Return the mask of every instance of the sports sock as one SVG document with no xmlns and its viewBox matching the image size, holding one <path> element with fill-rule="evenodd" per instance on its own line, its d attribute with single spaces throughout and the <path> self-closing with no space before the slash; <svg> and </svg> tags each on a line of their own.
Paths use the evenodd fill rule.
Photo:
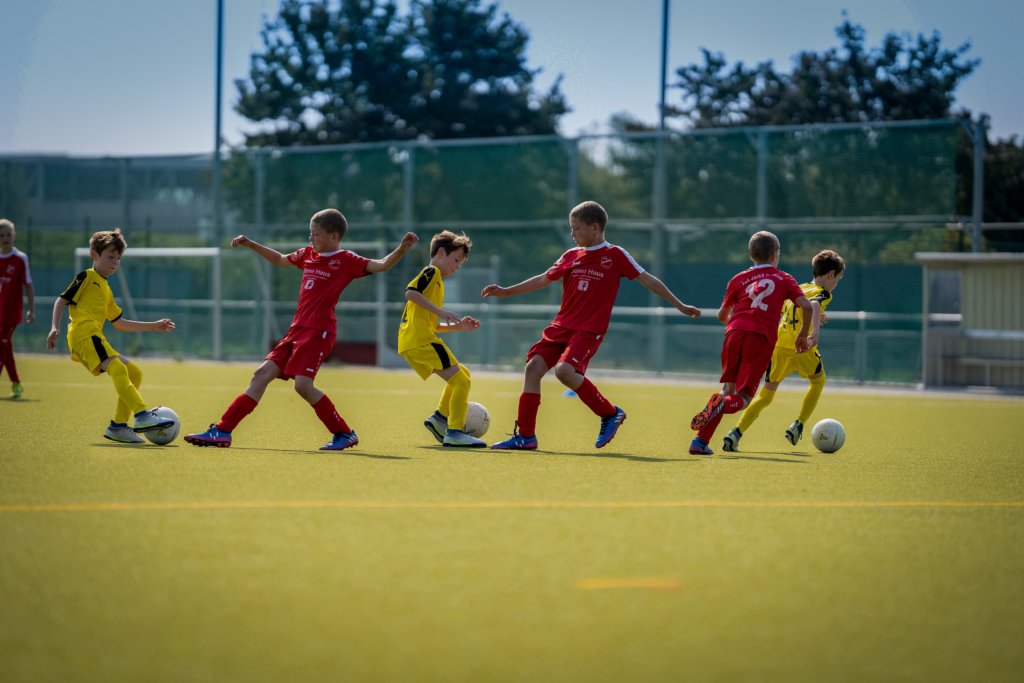
<svg viewBox="0 0 1024 683">
<path fill-rule="evenodd" d="M 711 420 L 708 424 L 698 430 L 697 437 L 703 439 L 705 443 L 710 443 L 718 426 L 724 417 L 725 412 L 720 412 L 716 417 Z"/>
<path fill-rule="evenodd" d="M 17 372 L 13 348 L 13 342 L 12 338 L 14 327 L 0 328 L 0 359 L 3 367 L 7 370 L 9 378 L 12 383 L 20 383 L 20 379 Z"/>
<path fill-rule="evenodd" d="M 113 357 L 107 367 L 106 370 L 112 381 L 118 396 L 118 400 L 115 410 L 114 422 L 126 422 L 131 415 L 145 410 L 146 406 L 136 386 L 132 383 L 127 366 L 117 357 Z"/>
<path fill-rule="evenodd" d="M 817 377 L 813 377 L 809 378 L 809 386 L 802 403 L 800 413 L 798 419 L 803 423 L 807 423 L 817 405 L 825 385 L 826 380 L 825 373 L 823 372 Z"/>
<path fill-rule="evenodd" d="M 450 388 L 448 423 L 449 429 L 464 430 L 468 404 L 468 400 L 471 384 L 469 375 L 460 371 L 452 375 L 447 381 L 446 392 Z"/>
<path fill-rule="evenodd" d="M 589 379 L 585 378 L 580 386 L 575 390 L 581 401 L 597 415 L 600 417 L 608 417 L 613 415 L 617 412 L 615 406 L 606 399 Z"/>
<path fill-rule="evenodd" d="M 450 381 L 446 381 L 442 395 L 436 410 L 447 419 L 451 412 L 451 401 L 453 386 Z M 460 374 L 464 374 L 468 380 L 471 376 L 469 370 L 464 365 L 460 365 Z"/>
<path fill-rule="evenodd" d="M 240 422 L 255 409 L 258 404 L 256 400 L 244 393 L 242 393 L 235 398 L 226 410 L 219 421 L 216 426 L 219 431 L 227 433 L 231 433 Z"/>
<path fill-rule="evenodd" d="M 768 407 L 773 401 L 776 395 L 776 391 L 763 386 L 757 395 L 743 413 L 737 425 L 744 434 L 750 426 L 754 423 L 764 409 Z"/>
<path fill-rule="evenodd" d="M 532 437 L 536 435 L 536 421 L 542 396 L 538 393 L 533 393 L 523 392 L 520 396 L 518 408 L 517 418 L 519 434 L 524 437 Z"/>
<path fill-rule="evenodd" d="M 348 433 L 352 432 L 351 428 L 339 414 L 334 405 L 328 396 L 324 394 L 321 399 L 312 406 L 317 416 L 321 421 L 333 435 L 342 432 Z"/>
<path fill-rule="evenodd" d="M 744 408 L 746 404 L 745 398 L 738 394 L 729 394 L 722 397 L 724 398 L 721 414 L 732 414 L 738 412 Z"/>
<path fill-rule="evenodd" d="M 141 386 L 143 375 L 141 369 L 137 365 L 130 361 L 124 364 L 127 369 L 128 377 L 132 385 L 137 389 Z M 129 406 L 119 397 L 115 413 L 115 421 L 119 423 L 126 423 L 133 413 L 139 411 L 132 411 L 131 406 Z"/>
</svg>

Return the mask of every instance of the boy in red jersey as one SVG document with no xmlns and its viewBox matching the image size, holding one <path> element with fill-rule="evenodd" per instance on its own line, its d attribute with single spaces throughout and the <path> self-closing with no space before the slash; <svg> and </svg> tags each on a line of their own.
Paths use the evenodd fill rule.
<svg viewBox="0 0 1024 683">
<path fill-rule="evenodd" d="M 10 398 L 17 399 L 22 395 L 23 390 L 16 367 L 13 349 L 13 334 L 17 325 L 21 323 L 23 318 L 23 294 L 27 294 L 28 302 L 28 309 L 24 314 L 24 321 L 30 325 L 34 320 L 34 290 L 27 255 L 14 247 L 16 232 L 13 222 L 7 219 L 0 219 L 0 365 L 5 368 L 12 383 Z"/>
<path fill-rule="evenodd" d="M 788 299 L 802 310 L 800 329 L 795 340 L 796 352 L 801 353 L 808 349 L 808 336 L 812 307 L 794 277 L 777 268 L 780 256 L 780 243 L 775 234 L 761 230 L 750 238 L 747 248 L 754 266 L 734 276 L 729 283 L 717 317 L 727 327 L 721 355 L 723 371 L 720 379 L 723 383 L 722 392 L 713 394 L 704 409 L 692 418 L 691 429 L 699 431 L 689 447 L 689 454 L 712 455 L 713 451 L 708 445 L 723 415 L 740 411 L 750 402 L 769 363 L 775 346 L 782 307 Z"/>
<path fill-rule="evenodd" d="M 547 271 L 507 288 L 492 283 L 483 289 L 482 296 L 504 297 L 538 290 L 562 279 L 563 294 L 559 312 L 527 355 L 524 386 L 518 405 L 518 418 L 511 438 L 491 445 L 492 449 L 513 450 L 535 450 L 539 444 L 535 433 L 542 379 L 553 366 L 557 378 L 575 393 L 602 420 L 595 446 L 600 449 L 611 441 L 626 418 L 625 411 L 609 402 L 585 376 L 588 365 L 601 343 L 607 330 L 621 278 L 635 279 L 646 288 L 669 302 L 682 313 L 695 319 L 700 316 L 700 310 L 682 302 L 656 277 L 643 270 L 627 251 L 605 241 L 605 230 L 609 215 L 598 202 L 586 201 L 573 208 L 569 216 L 572 237 L 578 247 L 565 252 Z"/>
<path fill-rule="evenodd" d="M 346 218 L 336 209 L 324 209 L 310 219 L 309 245 L 286 256 L 241 234 L 231 241 L 233 247 L 246 246 L 274 265 L 299 267 L 303 274 L 296 312 L 287 334 L 266 357 L 264 362 L 255 372 L 248 388 L 234 399 L 220 419 L 205 432 L 184 436 L 186 442 L 199 446 L 231 446 L 231 432 L 258 404 L 269 384 L 275 379 L 294 379 L 296 392 L 312 406 L 317 416 L 332 434 L 332 440 L 319 450 L 342 450 L 357 445 L 358 437 L 336 410 L 330 398 L 315 386 L 313 381 L 325 356 L 332 351 L 336 338 L 337 322 L 334 310 L 341 292 L 356 278 L 389 270 L 419 241 L 414 233 L 407 233 L 398 247 L 382 259 L 372 260 L 339 247 L 348 227 Z"/>
</svg>

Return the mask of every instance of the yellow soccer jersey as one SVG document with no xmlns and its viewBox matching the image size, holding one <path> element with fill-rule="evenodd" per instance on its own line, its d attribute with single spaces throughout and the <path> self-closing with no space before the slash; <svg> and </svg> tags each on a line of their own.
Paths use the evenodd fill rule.
<svg viewBox="0 0 1024 683">
<path fill-rule="evenodd" d="M 74 347 L 76 342 L 94 336 L 102 336 L 104 322 L 108 320 L 113 321 L 121 317 L 123 311 L 116 303 L 112 292 L 106 279 L 91 268 L 78 274 L 75 279 L 60 296 L 68 302 L 70 321 L 67 336 L 69 347 Z"/>
<path fill-rule="evenodd" d="M 436 332 L 439 316 L 417 304 L 407 300 L 403 313 L 398 335 L 398 353 L 400 354 L 411 349 L 439 340 Z M 414 290 L 419 292 L 438 308 L 444 307 L 444 287 L 443 278 L 439 269 L 432 265 L 428 265 L 407 285 L 407 290 Z"/>
<path fill-rule="evenodd" d="M 795 349 L 796 338 L 801 325 L 801 310 L 791 300 L 787 300 L 783 307 L 776 346 L 791 349 Z M 832 293 L 813 282 L 800 284 L 805 297 L 810 301 L 819 301 L 822 313 L 832 301 Z M 810 329 L 808 334 L 813 334 L 814 330 Z"/>
</svg>

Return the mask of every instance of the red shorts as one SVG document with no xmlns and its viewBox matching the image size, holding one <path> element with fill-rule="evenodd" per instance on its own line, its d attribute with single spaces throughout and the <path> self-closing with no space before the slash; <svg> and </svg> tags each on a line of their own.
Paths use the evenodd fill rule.
<svg viewBox="0 0 1024 683">
<path fill-rule="evenodd" d="M 774 345 L 762 334 L 745 330 L 731 330 L 726 332 L 721 355 L 723 369 L 720 382 L 735 384 L 736 392 L 752 397 L 756 394 L 761 379 L 771 361 Z"/>
<path fill-rule="evenodd" d="M 274 362 L 280 369 L 279 378 L 285 380 L 300 376 L 315 378 L 322 362 L 334 347 L 336 334 L 328 331 L 298 326 L 292 326 L 286 335 L 264 359 Z"/>
<path fill-rule="evenodd" d="M 566 362 L 581 374 L 585 374 L 589 362 L 600 346 L 603 336 L 591 332 L 575 330 L 552 324 L 543 330 L 542 339 L 532 346 L 526 355 L 527 363 L 534 356 L 542 357 L 550 369 L 561 361 Z"/>
</svg>

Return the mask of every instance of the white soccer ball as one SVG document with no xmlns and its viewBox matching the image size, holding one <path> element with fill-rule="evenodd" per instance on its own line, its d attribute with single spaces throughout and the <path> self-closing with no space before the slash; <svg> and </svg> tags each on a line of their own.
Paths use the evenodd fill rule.
<svg viewBox="0 0 1024 683">
<path fill-rule="evenodd" d="M 490 424 L 490 419 L 488 411 L 482 404 L 474 402 L 469 402 L 468 407 L 465 426 L 465 431 L 473 437 L 481 438 L 488 431 Z"/>
<path fill-rule="evenodd" d="M 142 435 L 151 442 L 158 445 L 165 445 L 170 443 L 178 436 L 180 429 L 180 421 L 178 416 L 171 408 L 164 406 L 159 406 L 152 411 L 161 418 L 173 420 L 173 425 L 164 428 L 142 432 Z"/>
<path fill-rule="evenodd" d="M 845 441 L 845 430 L 842 424 L 838 421 L 834 419 L 823 419 L 814 426 L 811 432 L 811 439 L 814 446 L 820 451 L 826 453 L 833 453 L 839 450 L 843 445 Z"/>
</svg>

